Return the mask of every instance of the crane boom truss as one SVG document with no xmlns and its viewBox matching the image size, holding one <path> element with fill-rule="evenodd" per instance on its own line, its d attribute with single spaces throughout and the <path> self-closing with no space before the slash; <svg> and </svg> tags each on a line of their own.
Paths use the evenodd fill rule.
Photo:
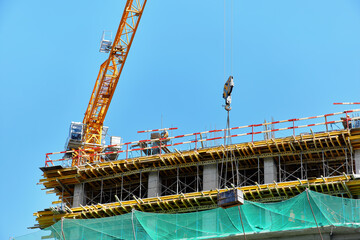
<svg viewBox="0 0 360 240">
<path fill-rule="evenodd" d="M 85 146 L 92 145 L 100 145 L 102 140 L 102 132 L 104 120 L 122 71 L 141 17 L 147 0 L 127 0 L 123 14 L 108 58 L 101 66 L 85 115 L 83 121 L 84 127 L 83 143 L 84 141 Z"/>
</svg>

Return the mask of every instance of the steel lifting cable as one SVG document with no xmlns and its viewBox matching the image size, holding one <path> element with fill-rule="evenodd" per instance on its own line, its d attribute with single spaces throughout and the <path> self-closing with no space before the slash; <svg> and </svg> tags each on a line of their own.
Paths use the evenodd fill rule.
<svg viewBox="0 0 360 240">
<path fill-rule="evenodd" d="M 231 137 L 230 130 L 230 111 L 227 111 L 227 127 L 226 125 L 227 131 L 225 131 L 224 144 L 225 147 L 228 144 L 232 145 L 230 144 L 232 143 L 231 140 L 230 135 Z M 243 232 L 244 240 L 246 240 L 246 235 L 243 221 L 240 207 L 239 205 L 238 208 L 240 219 L 241 224 Z M 233 164 L 233 151 L 231 150 L 230 149 L 231 159 L 230 163 L 231 162 L 233 178 L 233 187 L 238 185 L 235 184 L 235 177 Z M 238 173 L 238 168 L 236 172 L 237 182 L 239 178 Z M 228 151 L 226 151 L 226 161 L 228 158 Z M 224 160 L 222 163 L 222 167 L 223 169 Z M 226 177 L 225 179 L 225 188 L 226 186 Z M 228 138 L 226 135 L 227 132 Z"/>
<path fill-rule="evenodd" d="M 233 0 L 231 0 L 231 9 L 230 13 L 231 17 L 230 22 L 230 52 L 231 50 L 230 57 L 230 66 L 231 74 L 232 76 L 233 66 L 233 13 Z M 226 124 L 227 131 L 224 132 L 224 147 L 226 148 L 226 152 L 224 158 L 228 160 L 228 151 L 227 146 L 232 143 L 231 142 L 230 125 L 230 121 L 229 112 L 231 108 L 227 110 L 225 106 L 225 108 L 227 111 L 227 126 Z M 226 79 L 226 0 L 223 1 L 224 13 L 224 45 L 224 79 Z M 235 183 L 234 165 L 233 158 L 233 153 L 231 149 L 230 154 L 231 154 L 230 158 L 230 162 L 232 170 L 233 185 L 237 185 Z M 226 187 L 227 179 L 227 166 L 228 168 L 227 163 L 225 167 L 224 180 L 225 185 Z M 222 179 L 224 160 L 222 163 L 220 175 Z M 236 179 L 238 183 L 238 177 L 238 171 L 237 171 L 236 175 Z"/>
<path fill-rule="evenodd" d="M 224 183 L 224 189 L 226 186 L 226 179 L 227 175 L 226 173 L 227 169 L 227 165 L 226 164 L 225 175 L 223 178 L 223 172 L 225 159 L 227 159 L 227 152 L 225 152 L 225 154 L 222 159 L 221 164 L 220 175 L 219 180 L 220 178 L 220 186 L 218 187 L 222 188 L 222 183 Z M 226 141 L 226 130 L 224 133 L 224 149 L 225 151 Z"/>
<path fill-rule="evenodd" d="M 231 145 L 231 138 L 229 138 L 230 134 L 230 111 L 227 111 L 227 118 L 226 129 L 227 129 L 224 133 L 224 145 L 225 155 L 222 162 L 220 175 L 221 179 L 222 177 L 224 166 L 225 159 L 226 160 L 228 160 L 228 150 L 227 146 L 228 146 L 230 142 Z M 235 182 L 234 174 L 233 157 L 232 152 L 231 150 L 230 162 L 232 169 L 233 180 L 233 184 L 234 186 L 236 185 Z M 224 187 L 226 187 L 227 181 L 227 161 L 226 162 L 224 175 Z"/>
<path fill-rule="evenodd" d="M 224 27 L 223 25 L 224 29 L 224 40 L 223 38 L 224 44 L 224 57 L 223 55 L 224 61 L 224 79 L 226 79 L 226 0 L 224 0 L 224 4 L 223 2 L 224 6 L 223 5 L 224 9 Z"/>
<path fill-rule="evenodd" d="M 242 217 L 240 206 L 238 206 L 238 209 L 241 223 L 244 237 L 244 240 L 246 240 L 246 235 L 243 222 Z"/>
<path fill-rule="evenodd" d="M 233 185 L 235 186 L 239 186 L 240 183 L 239 178 L 239 164 L 238 160 L 237 160 L 232 147 L 228 150 L 230 150 L 231 157 L 230 160 L 232 168 L 233 180 Z M 230 124 L 230 114 L 229 116 L 230 111 L 228 111 L 227 127 L 228 129 L 228 145 L 232 145 L 231 131 Z M 234 170 L 234 164 L 235 166 L 235 173 Z M 235 181 L 235 175 L 236 177 L 236 184 Z"/>
<path fill-rule="evenodd" d="M 230 160 L 232 171 L 232 173 L 233 185 L 236 186 L 238 185 L 235 182 L 234 162 L 234 158 L 232 149 L 231 148 L 229 149 L 227 149 L 227 155 L 229 151 L 230 150 Z M 230 128 L 230 111 L 227 111 L 227 130 L 228 128 L 227 137 L 227 145 L 231 145 L 232 143 Z M 236 177 L 237 175 L 239 173 L 236 173 Z M 227 159 L 228 161 L 228 156 Z"/>
<path fill-rule="evenodd" d="M 222 159 L 220 173 L 220 180 L 224 179 L 223 180 L 224 186 L 225 189 L 227 182 L 227 162 L 225 168 L 224 176 L 223 178 L 224 163 L 228 158 L 228 153 L 226 148 L 227 144 L 227 132 L 225 129 L 224 134 L 224 148 L 225 154 Z M 229 127 L 229 111 L 227 111 L 227 118 L 226 129 L 230 128 Z M 222 181 L 220 181 L 220 188 L 222 188 Z M 224 4 L 225 2 L 225 0 L 224 0 Z"/>
<path fill-rule="evenodd" d="M 231 43 L 230 45 L 231 49 L 230 51 L 231 57 L 230 62 L 231 60 L 231 75 L 233 75 L 233 0 L 231 0 L 231 19 L 230 23 L 231 23 L 230 27 L 230 31 L 231 35 L 230 38 Z"/>
<path fill-rule="evenodd" d="M 63 240 L 67 240 L 65 238 L 65 235 L 63 229 L 63 225 L 64 217 L 62 217 L 61 220 L 61 231 L 63 238 Z"/>
<path fill-rule="evenodd" d="M 134 213 L 135 210 L 133 208 L 131 217 L 132 225 L 133 232 L 134 238 L 134 240 L 136 240 L 136 237 L 135 230 L 133 217 Z"/>
<path fill-rule="evenodd" d="M 312 213 L 314 219 L 319 233 L 321 240 L 323 240 L 323 238 L 319 227 L 314 213 L 312 206 L 310 202 L 309 193 L 308 194 L 309 189 L 308 188 L 305 190 L 307 195 L 307 199 L 309 203 Z"/>
<path fill-rule="evenodd" d="M 230 68 L 231 76 L 233 73 L 233 0 L 231 0 L 230 20 Z M 224 44 L 224 66 L 224 80 L 226 76 L 226 0 L 224 0 L 223 6 L 224 8 L 224 30 L 224 40 L 223 38 Z"/>
</svg>

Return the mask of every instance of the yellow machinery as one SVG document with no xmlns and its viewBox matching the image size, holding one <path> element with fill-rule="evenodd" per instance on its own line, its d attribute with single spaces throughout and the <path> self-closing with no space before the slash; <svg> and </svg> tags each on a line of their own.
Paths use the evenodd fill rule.
<svg viewBox="0 0 360 240">
<path fill-rule="evenodd" d="M 103 131 L 103 125 L 107 111 L 111 102 L 115 90 L 126 60 L 141 18 L 147 0 L 127 0 L 123 14 L 120 22 L 119 27 L 113 42 L 103 40 L 101 46 L 100 52 L 109 52 L 108 60 L 101 64 L 99 73 L 82 123 L 81 126 L 81 130 L 76 134 L 70 134 L 70 140 L 77 137 L 80 144 L 78 145 L 79 151 L 75 151 L 75 155 L 82 154 L 83 160 L 81 161 L 91 162 L 99 160 L 94 153 L 104 150 L 100 146 L 102 145 Z M 73 145 L 67 145 L 68 149 L 71 148 L 75 150 Z M 78 162 L 73 161 L 73 165 L 78 165 Z M 94 149 L 92 147 L 100 147 Z"/>
</svg>

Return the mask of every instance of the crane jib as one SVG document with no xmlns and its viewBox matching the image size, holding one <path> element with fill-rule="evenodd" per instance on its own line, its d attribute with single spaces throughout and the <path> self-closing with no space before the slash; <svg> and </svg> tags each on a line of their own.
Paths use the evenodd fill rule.
<svg viewBox="0 0 360 240">
<path fill-rule="evenodd" d="M 129 51 L 140 20 L 147 0 L 127 0 L 122 17 L 108 58 L 100 67 L 100 69 L 83 121 L 84 126 L 83 143 L 86 144 L 101 144 L 103 123 L 115 90 Z"/>
</svg>

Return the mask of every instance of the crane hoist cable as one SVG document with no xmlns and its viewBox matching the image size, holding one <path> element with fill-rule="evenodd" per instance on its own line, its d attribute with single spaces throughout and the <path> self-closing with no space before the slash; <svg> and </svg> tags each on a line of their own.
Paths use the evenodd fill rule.
<svg viewBox="0 0 360 240">
<path fill-rule="evenodd" d="M 230 24 L 229 28 L 230 28 L 230 38 L 231 39 L 227 40 L 226 34 L 227 36 L 227 32 L 226 30 L 228 26 L 227 19 L 228 15 L 227 14 L 227 7 L 226 0 L 224 0 L 223 3 L 223 9 L 224 7 L 223 14 L 224 15 L 223 22 L 223 43 L 224 41 L 223 48 L 223 56 L 224 80 L 226 77 L 226 71 L 227 63 L 226 59 L 227 57 L 230 63 L 230 75 L 233 75 L 233 35 L 234 15 L 234 11 L 233 13 L 234 5 L 234 1 L 232 0 L 230 2 L 230 16 L 228 20 L 229 20 Z M 228 57 L 226 53 L 227 45 L 227 41 L 229 41 L 230 41 L 229 45 L 230 51 L 230 57 Z"/>
</svg>

